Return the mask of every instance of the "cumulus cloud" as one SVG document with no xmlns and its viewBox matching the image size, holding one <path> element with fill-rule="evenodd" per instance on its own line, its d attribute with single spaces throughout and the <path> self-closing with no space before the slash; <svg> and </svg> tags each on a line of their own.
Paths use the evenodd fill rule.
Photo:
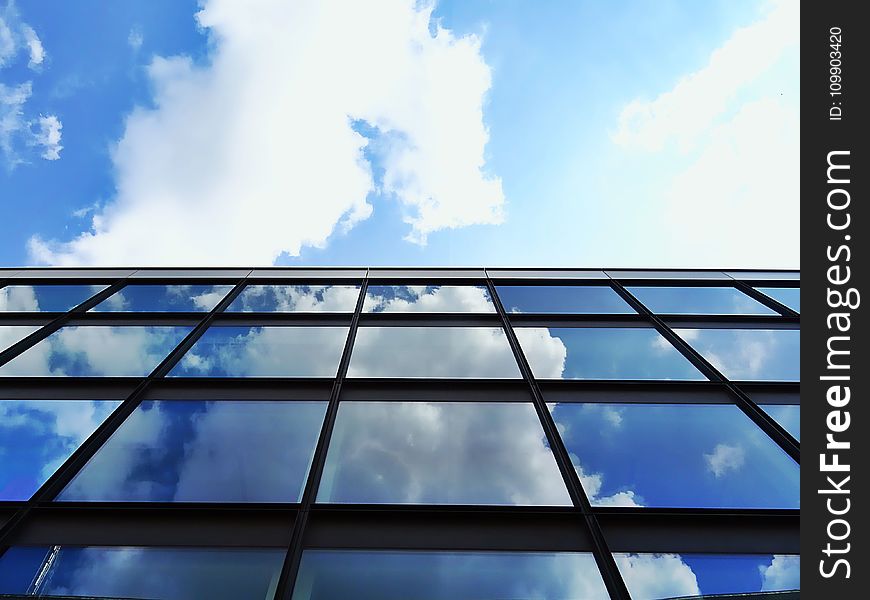
<svg viewBox="0 0 870 600">
<path fill-rule="evenodd" d="M 29 53 L 29 59 L 28 66 L 32 69 L 42 64 L 46 56 L 45 51 L 39 38 L 33 28 L 24 24 L 21 28 L 21 33 L 23 37 Z"/>
<path fill-rule="evenodd" d="M 41 157 L 47 160 L 58 160 L 63 146 L 60 145 L 62 124 L 55 115 L 41 116 L 35 121 L 38 128 L 34 133 L 34 144 L 42 148 Z"/>
<path fill-rule="evenodd" d="M 488 138 L 482 110 L 492 80 L 476 35 L 456 36 L 432 18 L 433 4 L 405 0 L 392 0 L 372 4 L 344 0 L 285 2 L 281 0 L 206 0 L 195 19 L 210 37 L 212 51 L 207 64 L 196 64 L 186 56 L 155 57 L 148 67 L 155 108 L 137 108 L 127 118 L 124 133 L 113 151 L 117 196 L 93 217 L 91 230 L 64 244 L 33 237 L 28 246 L 35 261 L 58 264 L 190 264 L 270 263 L 283 253 L 298 255 L 303 246 L 322 247 L 336 227 L 347 228 L 370 216 L 369 192 L 382 191 L 402 204 L 411 240 L 422 244 L 431 232 L 480 223 L 498 223 L 502 218 L 503 195 L 500 180 L 485 170 L 484 151 Z M 373 136 L 378 143 L 370 145 L 384 174 L 378 187 L 364 151 Z M 359 123 L 367 124 L 368 138 L 360 133 Z"/>
<path fill-rule="evenodd" d="M 369 312 L 470 312 L 489 313 L 496 311 L 486 288 L 479 286 L 369 286 L 364 303 L 363 310 Z"/>
<path fill-rule="evenodd" d="M 697 579 L 690 567 L 684 562 L 681 556 L 674 554 L 615 554 L 615 559 L 631 595 L 636 600 L 654 600 L 658 599 L 700 595 Z"/>
<path fill-rule="evenodd" d="M 632 490 L 623 490 L 607 496 L 600 496 L 603 480 L 603 474 L 599 473 L 586 473 L 581 465 L 576 455 L 572 455 L 571 459 L 586 494 L 590 502 L 594 506 L 639 507 L 644 506 L 643 499 Z"/>
<path fill-rule="evenodd" d="M 773 555 L 771 564 L 759 566 L 759 570 L 762 577 L 762 591 L 796 590 L 800 588 L 800 555 Z"/>
<path fill-rule="evenodd" d="M 739 470 L 745 463 L 745 449 L 740 445 L 732 445 L 721 443 L 715 446 L 714 450 L 710 453 L 705 453 L 704 456 L 708 469 L 713 473 L 716 478 L 720 478 L 730 472 Z"/>
</svg>

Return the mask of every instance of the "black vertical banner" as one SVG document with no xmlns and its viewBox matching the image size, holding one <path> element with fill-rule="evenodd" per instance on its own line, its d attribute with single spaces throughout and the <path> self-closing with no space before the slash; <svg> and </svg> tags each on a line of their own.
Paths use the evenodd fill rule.
<svg viewBox="0 0 870 600">
<path fill-rule="evenodd" d="M 868 192 L 867 112 L 870 108 L 865 80 L 870 70 L 867 53 L 870 24 L 858 14 L 868 8 L 862 2 L 840 1 L 801 3 L 801 261 L 802 265 L 801 440 L 802 489 L 801 494 L 801 596 L 810 599 L 857 599 L 870 597 L 867 519 L 870 472 L 867 467 L 870 445 L 868 381 L 870 369 L 866 354 L 868 331 L 864 293 L 868 265 L 866 237 L 870 236 L 870 221 L 867 214 Z"/>
</svg>

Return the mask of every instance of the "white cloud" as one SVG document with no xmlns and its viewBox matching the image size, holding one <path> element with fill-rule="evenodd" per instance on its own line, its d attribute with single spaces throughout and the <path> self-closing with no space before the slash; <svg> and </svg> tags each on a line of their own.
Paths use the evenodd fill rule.
<svg viewBox="0 0 870 600">
<path fill-rule="evenodd" d="M 134 28 L 130 30 L 128 37 L 128 44 L 134 51 L 138 51 L 141 47 L 144 42 L 144 38 L 142 33 L 138 28 Z"/>
<path fill-rule="evenodd" d="M 721 443 L 716 445 L 713 451 L 709 454 L 705 453 L 704 456 L 708 469 L 713 473 L 716 478 L 720 478 L 729 472 L 738 470 L 745 464 L 745 449 L 740 445 L 732 445 Z"/>
<path fill-rule="evenodd" d="M 41 116 L 36 120 L 39 128 L 34 135 L 34 143 L 42 148 L 42 158 L 49 160 L 56 160 L 60 158 L 60 152 L 63 147 L 60 143 L 62 125 L 56 115 Z"/>
<path fill-rule="evenodd" d="M 31 69 L 34 69 L 43 63 L 46 54 L 41 42 L 33 28 L 27 25 L 22 25 L 21 32 L 28 49 L 30 58 L 28 65 Z"/>
<path fill-rule="evenodd" d="M 793 590 L 800 588 L 800 555 L 774 555 L 770 565 L 760 566 L 759 570 L 762 577 L 762 591 L 770 591 Z"/>
<path fill-rule="evenodd" d="M 490 72 L 481 55 L 478 36 L 456 36 L 431 20 L 432 5 L 408 0 L 391 0 L 372 4 L 349 1 L 207 0 L 196 18 L 214 43 L 209 65 L 195 65 L 189 57 L 156 57 L 148 68 L 156 108 L 133 110 L 113 154 L 117 197 L 93 218 L 92 230 L 66 243 L 48 242 L 35 235 L 28 245 L 36 261 L 59 264 L 210 264 L 269 263 L 285 252 L 296 256 L 304 245 L 322 247 L 336 227 L 349 227 L 372 214 L 366 198 L 375 188 L 371 167 L 362 153 L 369 141 L 352 127 L 355 121 L 364 121 L 381 133 L 376 148 L 384 172 L 383 191 L 397 195 L 411 229 L 408 238 L 421 243 L 434 231 L 477 223 L 499 223 L 503 200 L 500 180 L 484 171 L 484 148 L 489 138 L 482 116 L 485 95 L 490 86 Z"/>
<path fill-rule="evenodd" d="M 603 475 L 600 473 L 586 473 L 576 457 L 572 455 L 572 461 L 585 492 L 590 502 L 594 506 L 643 507 L 643 499 L 632 490 L 626 490 L 617 492 L 609 496 L 599 496 L 603 483 Z"/>
<path fill-rule="evenodd" d="M 673 554 L 616 554 L 614 557 L 631 595 L 634 600 L 656 600 L 662 598 L 689 596 L 698 596 L 700 592 L 695 574 L 679 555 Z"/>
</svg>

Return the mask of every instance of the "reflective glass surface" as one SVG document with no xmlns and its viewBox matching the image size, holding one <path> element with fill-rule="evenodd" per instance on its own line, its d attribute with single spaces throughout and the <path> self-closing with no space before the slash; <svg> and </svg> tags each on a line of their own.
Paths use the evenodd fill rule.
<svg viewBox="0 0 870 600">
<path fill-rule="evenodd" d="M 732 380 L 758 381 L 762 380 L 799 381 L 800 351 L 800 330 L 730 329 L 675 329 L 677 333 L 724 375 Z"/>
<path fill-rule="evenodd" d="M 760 405 L 760 407 L 791 435 L 800 442 L 800 405 Z"/>
<path fill-rule="evenodd" d="M 0 376 L 146 376 L 171 352 L 190 330 L 190 327 L 140 326 L 70 326 L 62 328 L 30 348 L 0 368 Z"/>
<path fill-rule="evenodd" d="M 549 406 L 590 502 L 596 506 L 696 507 L 710 508 L 797 508 L 799 504 L 799 466 L 734 405 L 593 404 L 563 403 Z"/>
<path fill-rule="evenodd" d="M 170 372 L 169 377 L 335 377 L 348 332 L 347 327 L 307 327 L 255 326 L 233 327 L 211 326 Z"/>
<path fill-rule="evenodd" d="M 303 554 L 293 596 L 293 600 L 449 600 L 497 600 L 530 599 L 553 600 L 605 600 L 608 595 L 593 557 L 590 553 L 556 552 L 477 552 L 307 550 Z"/>
<path fill-rule="evenodd" d="M 536 378 L 587 379 L 635 379 L 639 380 L 656 379 L 693 380 L 704 379 L 700 372 L 673 346 L 655 330 L 650 328 L 542 328 L 516 327 L 515 331 L 528 361 Z"/>
<path fill-rule="evenodd" d="M 340 405 L 317 498 L 318 502 L 355 503 L 516 505 L 571 505 L 571 501 L 533 406 L 525 403 L 397 402 L 354 402 Z"/>
<path fill-rule="evenodd" d="M 626 289 L 654 313 L 667 314 L 716 315 L 746 315 L 765 314 L 776 315 L 777 313 L 733 287 L 667 287 L 633 286 Z"/>
<path fill-rule="evenodd" d="M 232 285 L 128 285 L 90 310 L 97 312 L 205 312 L 214 308 L 225 296 L 232 289 Z"/>
<path fill-rule="evenodd" d="M 0 289 L 0 312 L 66 312 L 107 287 L 102 285 L 10 285 Z"/>
<path fill-rule="evenodd" d="M 782 304 L 795 311 L 800 313 L 800 288 L 784 288 L 762 287 L 757 289 L 766 295 L 776 300 Z"/>
<path fill-rule="evenodd" d="M 360 327 L 357 333 L 348 372 L 348 377 L 514 378 L 520 378 L 520 373 L 515 359 L 503 330 L 495 327 Z"/>
<path fill-rule="evenodd" d="M 61 597 L 116 598 L 150 600 L 271 600 L 274 595 L 285 551 L 276 549 L 221 549 L 149 547 L 99 547 L 54 546 L 50 547 L 11 547 L 0 559 L 0 593 L 22 594 L 38 597 Z"/>
<path fill-rule="evenodd" d="M 495 309 L 486 286 L 469 286 L 383 285 L 370 285 L 367 289 L 363 308 L 363 312 L 386 312 L 471 313 L 493 313 Z"/>
<path fill-rule="evenodd" d="M 703 595 L 735 594 L 774 591 L 798 590 L 800 586 L 799 566 L 801 557 L 794 555 L 747 554 L 741 555 L 621 553 L 613 555 L 633 600 L 658 600 L 680 598 L 699 598 Z"/>
<path fill-rule="evenodd" d="M 0 500 L 27 500 L 85 440 L 118 405 L 116 401 L 61 400 L 0 400 Z"/>
<path fill-rule="evenodd" d="M 83 468 L 57 498 L 62 501 L 248 502 L 296 502 L 300 499 L 326 408 L 326 402 L 210 401 L 144 401 L 130 416 Z"/>
<path fill-rule="evenodd" d="M 738 280 L 790 280 L 799 281 L 801 273 L 793 271 L 737 271 L 730 271 L 726 274 Z"/>
<path fill-rule="evenodd" d="M 4 326 L 0 326 L 0 351 L 5 350 L 29 335 L 40 328 L 39 326 L 25 325 L 8 325 Z"/>
<path fill-rule="evenodd" d="M 319 285 L 248 285 L 226 310 L 230 312 L 354 312 L 359 294 L 359 286 Z"/>
<path fill-rule="evenodd" d="M 497 292 L 507 313 L 589 314 L 592 313 L 617 314 L 636 313 L 610 286 L 497 286 Z"/>
</svg>

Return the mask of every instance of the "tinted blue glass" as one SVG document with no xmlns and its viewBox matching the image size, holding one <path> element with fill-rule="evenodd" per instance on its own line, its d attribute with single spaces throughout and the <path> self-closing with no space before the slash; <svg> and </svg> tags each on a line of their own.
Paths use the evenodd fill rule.
<svg viewBox="0 0 870 600">
<path fill-rule="evenodd" d="M 297 502 L 301 496 L 325 410 L 325 402 L 195 401 L 146 401 L 139 406 L 61 493 L 57 499 L 64 501 L 253 502 Z"/>
<path fill-rule="evenodd" d="M 348 332 L 347 327 L 230 327 L 214 326 L 207 330 L 168 375 L 172 377 L 335 377 Z"/>
<path fill-rule="evenodd" d="M 495 309 L 488 291 L 485 286 L 417 286 L 409 285 L 397 286 L 372 285 L 367 288 L 363 309 L 366 312 L 417 312 L 440 313 L 493 313 Z"/>
<path fill-rule="evenodd" d="M 0 289 L 0 312 L 14 311 L 19 312 L 66 312 L 107 287 L 103 285 L 10 285 Z"/>
<path fill-rule="evenodd" d="M 276 549 L 229 549 L 130 547 L 88 547 L 55 546 L 40 548 L 12 547 L 0 559 L 0 593 L 26 594 L 38 597 L 94 597 L 160 600 L 188 600 L 204 598 L 219 600 L 271 600 L 275 592 L 284 552 Z"/>
<path fill-rule="evenodd" d="M 120 402 L 114 401 L 61 400 L 0 400 L 0 500 L 27 500 L 85 440 Z"/>
<path fill-rule="evenodd" d="M 721 315 L 730 315 L 779 314 L 732 287 L 660 287 L 632 286 L 627 289 L 654 313 L 667 314 Z"/>
<path fill-rule="evenodd" d="M 292 600 L 409 600 L 491 600 L 522 599 L 569 600 L 605 600 L 608 596 L 594 559 L 590 553 L 527 552 L 370 551 L 306 550 L 303 555 Z"/>
<path fill-rule="evenodd" d="M 6 326 L 0 326 L 0 350 L 4 350 L 26 337 L 38 329 L 39 329 L 39 326 L 24 325 L 8 325 Z"/>
<path fill-rule="evenodd" d="M 511 313 L 590 314 L 595 313 L 616 314 L 636 313 L 610 286 L 497 286 L 497 292 L 506 311 Z"/>
<path fill-rule="evenodd" d="M 583 379 L 659 379 L 692 380 L 704 379 L 700 372 L 664 338 L 656 330 L 649 328 L 540 328 L 516 327 L 515 331 L 536 378 Z"/>
<path fill-rule="evenodd" d="M 756 381 L 761 380 L 800 381 L 800 332 L 796 330 L 732 329 L 677 329 L 676 332 L 725 376 L 732 380 Z"/>
<path fill-rule="evenodd" d="M 318 502 L 363 503 L 516 505 L 571 505 L 571 501 L 532 404 L 502 403 L 345 402 L 340 406 L 317 498 Z"/>
<path fill-rule="evenodd" d="M 190 331 L 189 327 L 137 326 L 70 326 L 64 327 L 33 346 L 0 368 L 0 376 L 144 376 L 149 374 L 177 345 Z"/>
<path fill-rule="evenodd" d="M 516 378 L 520 377 L 519 369 L 503 330 L 495 327 L 400 327 L 360 327 L 357 333 L 348 372 L 348 377 Z"/>
<path fill-rule="evenodd" d="M 128 285 L 92 309 L 98 312 L 188 312 L 209 311 L 221 301 L 232 288 L 232 285 Z"/>
<path fill-rule="evenodd" d="M 761 405 L 762 409 L 790 434 L 797 440 L 800 441 L 800 405 Z"/>
<path fill-rule="evenodd" d="M 359 286 L 321 285 L 248 285 L 226 310 L 230 312 L 353 312 L 359 296 Z"/>
<path fill-rule="evenodd" d="M 800 313 L 800 288 L 781 288 L 763 287 L 757 289 L 766 295 L 776 300 L 782 304 L 795 311 Z"/>
<path fill-rule="evenodd" d="M 550 407 L 591 503 L 598 506 L 696 507 L 713 508 L 795 508 L 799 506 L 799 466 L 734 405 L 588 404 L 564 403 Z"/>
<path fill-rule="evenodd" d="M 656 600 L 724 594 L 736 594 L 775 591 L 798 590 L 800 586 L 799 567 L 801 558 L 797 555 L 772 555 L 768 554 L 740 555 L 621 553 L 613 555 L 633 600 Z"/>
</svg>

